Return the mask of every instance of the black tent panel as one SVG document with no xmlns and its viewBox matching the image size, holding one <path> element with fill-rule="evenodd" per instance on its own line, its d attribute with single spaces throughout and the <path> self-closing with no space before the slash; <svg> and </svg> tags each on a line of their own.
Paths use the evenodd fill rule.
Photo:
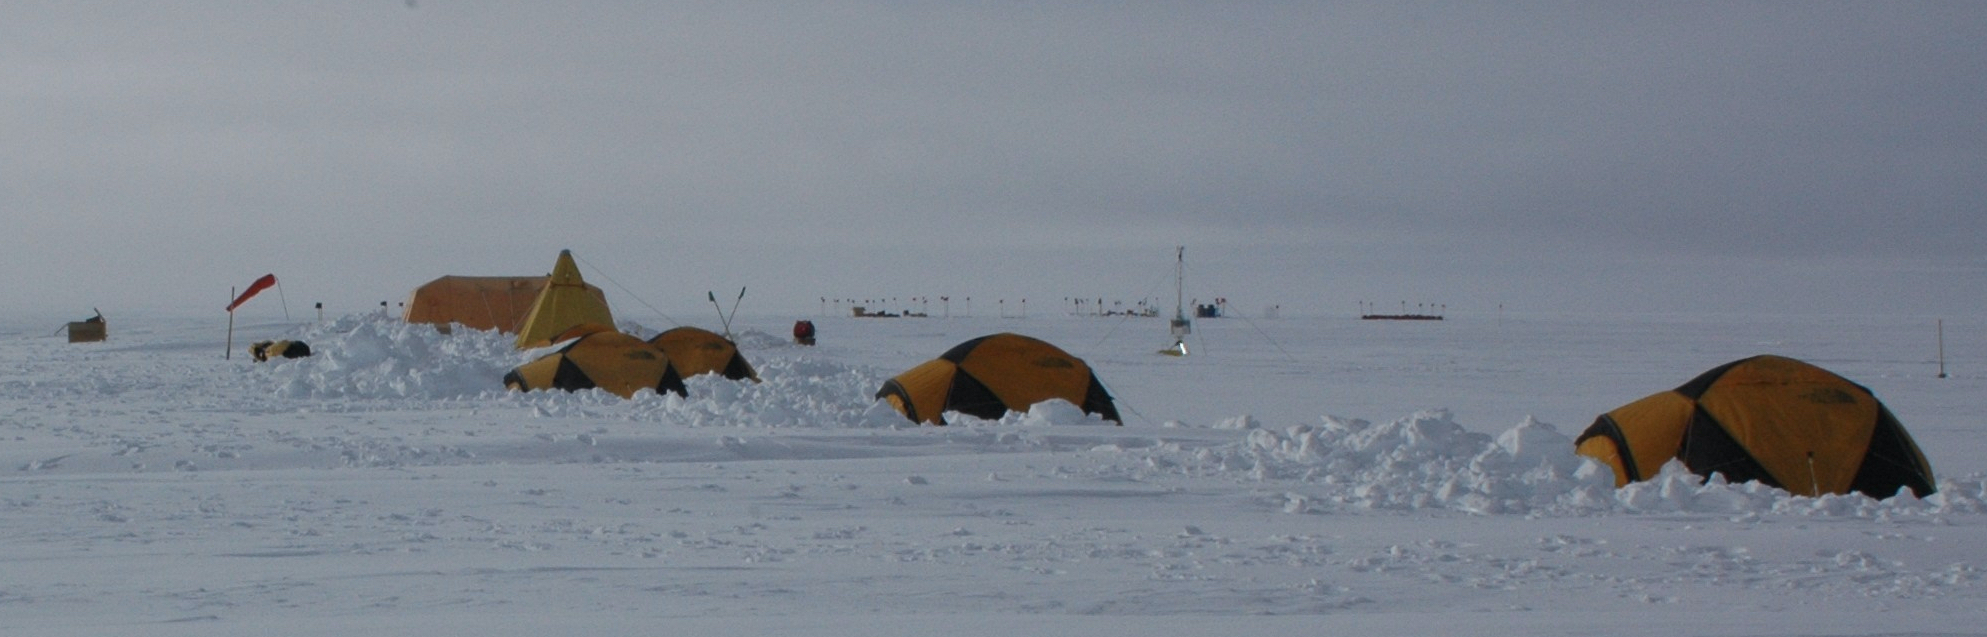
<svg viewBox="0 0 1987 637">
<path fill-rule="evenodd" d="M 1640 469 L 1625 436 L 1620 426 L 1610 414 L 1603 414 L 1574 441 L 1576 448 L 1590 438 L 1605 437 L 1613 443 L 1626 475 L 1626 480 L 1630 482 L 1643 480 L 1648 478 Z"/>
<path fill-rule="evenodd" d="M 1004 402 L 986 385 L 962 369 L 954 372 L 953 382 L 949 390 L 944 409 L 963 413 L 984 419 L 993 420 L 1001 418 L 1009 410 Z"/>
<path fill-rule="evenodd" d="M 1733 368 L 1759 357 L 1755 356 L 1734 361 L 1719 366 L 1707 371 L 1676 389 L 1674 391 L 1693 401 L 1701 399 L 1704 393 L 1719 379 L 1726 373 Z"/>
<path fill-rule="evenodd" d="M 597 387 L 596 383 L 568 357 L 561 355 L 552 380 L 553 388 L 571 391 L 593 388 Z"/>
<path fill-rule="evenodd" d="M 664 375 L 659 381 L 655 391 L 659 394 L 666 392 L 673 392 L 680 396 L 687 397 L 687 385 L 673 365 L 666 367 Z"/>
<path fill-rule="evenodd" d="M 1105 420 L 1122 424 L 1122 420 L 1112 398 L 1093 373 L 1090 378 L 1084 402 L 1080 407 L 1084 412 L 1098 415 Z"/>
<path fill-rule="evenodd" d="M 957 364 L 962 363 L 967 356 L 984 341 L 998 335 L 990 335 L 972 339 L 959 344 L 942 354 L 939 358 Z"/>
<path fill-rule="evenodd" d="M 917 406 L 912 401 L 909 394 L 898 380 L 893 378 L 885 382 L 874 397 L 878 399 L 884 399 L 890 396 L 896 396 L 898 401 L 902 406 L 904 415 L 915 423 L 924 422 L 919 418 Z"/>
<path fill-rule="evenodd" d="M 1701 406 L 1698 406 L 1684 435 L 1678 456 L 1693 473 L 1707 477 L 1713 473 L 1723 474 L 1729 483 L 1741 483 L 1755 480 L 1772 487 L 1786 488 L 1773 476 Z"/>
<path fill-rule="evenodd" d="M 733 380 L 741 380 L 754 377 L 756 372 L 742 354 L 735 354 L 721 373 L 725 378 Z"/>
<path fill-rule="evenodd" d="M 1849 489 L 1880 499 L 1894 496 L 1900 487 L 1909 487 L 1918 498 L 1928 496 L 1936 492 L 1936 487 L 1931 481 L 1929 470 L 1923 463 L 1923 457 L 1901 425 L 1887 408 L 1879 408 L 1879 417 L 1868 446 L 1868 451 Z"/>
</svg>

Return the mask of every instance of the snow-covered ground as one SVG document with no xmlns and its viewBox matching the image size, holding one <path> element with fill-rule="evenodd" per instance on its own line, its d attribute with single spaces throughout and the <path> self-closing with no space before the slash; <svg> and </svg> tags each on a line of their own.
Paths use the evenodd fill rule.
<svg viewBox="0 0 1987 637">
<path fill-rule="evenodd" d="M 205 317 L 111 316 L 109 343 L 69 345 L 33 319 L 0 321 L 0 634 L 662 634 L 1241 634 L 1708 635 L 1981 634 L 1987 624 L 1987 440 L 1987 327 L 1977 318 L 1944 321 L 1949 378 L 1939 379 L 1934 318 L 1455 315 L 1442 322 L 1374 322 L 1339 316 L 1200 320 L 1184 360 L 1152 354 L 1170 342 L 1162 319 L 1053 316 L 952 318 L 746 317 L 735 329 L 763 384 L 692 378 L 689 397 L 502 392 L 499 376 L 530 357 L 496 334 L 455 333 L 355 315 L 316 325 L 244 318 L 235 331 L 236 356 L 223 360 L 224 315 Z M 1571 454 L 1571 439 L 1599 414 L 1731 360 L 1765 352 L 1804 358 L 1872 388 L 1929 454 L 1942 492 L 1929 498 L 1801 497 L 1676 474 L 1617 491 L 1604 470 Z M 1043 338 L 1091 362 L 1128 421 L 1111 427 L 1062 404 L 946 428 L 914 427 L 871 398 L 882 381 L 966 339 L 1006 330 Z M 319 353 L 310 359 L 251 364 L 245 344 L 267 338 L 301 338 Z M 783 338 L 796 318 L 816 321 L 821 346 L 798 348 Z"/>
</svg>

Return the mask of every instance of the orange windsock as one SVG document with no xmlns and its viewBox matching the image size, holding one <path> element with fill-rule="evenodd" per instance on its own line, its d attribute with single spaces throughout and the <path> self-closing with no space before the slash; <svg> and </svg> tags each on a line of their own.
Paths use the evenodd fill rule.
<svg viewBox="0 0 1987 637">
<path fill-rule="evenodd" d="M 239 306 L 261 291 L 276 284 L 276 277 L 271 273 L 258 278 L 226 307 L 226 311 L 232 312 Z"/>
</svg>

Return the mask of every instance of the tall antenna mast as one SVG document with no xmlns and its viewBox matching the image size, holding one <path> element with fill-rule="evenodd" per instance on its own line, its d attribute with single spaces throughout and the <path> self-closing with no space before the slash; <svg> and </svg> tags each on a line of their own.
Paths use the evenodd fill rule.
<svg viewBox="0 0 1987 637">
<path fill-rule="evenodd" d="M 1184 246 L 1178 246 L 1176 256 L 1176 318 L 1184 320 L 1183 299 Z"/>
<path fill-rule="evenodd" d="M 1184 275 L 1184 246 L 1178 246 L 1176 254 L 1176 315 L 1170 322 L 1170 330 L 1175 339 L 1173 346 L 1162 350 L 1158 353 L 1175 356 L 1184 356 L 1188 355 L 1188 349 L 1184 341 L 1185 336 L 1191 333 L 1191 323 L 1184 313 L 1183 279 Z"/>
</svg>

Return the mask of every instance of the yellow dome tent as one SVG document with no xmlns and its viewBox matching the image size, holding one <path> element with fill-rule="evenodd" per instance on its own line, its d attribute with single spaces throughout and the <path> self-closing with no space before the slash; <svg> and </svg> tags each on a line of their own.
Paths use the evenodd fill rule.
<svg viewBox="0 0 1987 637">
<path fill-rule="evenodd" d="M 589 290 L 589 286 L 583 280 L 569 250 L 562 250 L 546 285 L 536 298 L 518 331 L 517 346 L 521 349 L 546 346 L 553 342 L 552 337 L 576 325 L 591 323 L 613 325 L 612 315 L 604 299 Z"/>
<path fill-rule="evenodd" d="M 685 378 L 707 373 L 717 373 L 730 380 L 758 379 L 754 369 L 739 351 L 735 343 L 716 333 L 696 327 L 684 326 L 664 331 L 648 341 L 664 352 L 675 369 Z"/>
<path fill-rule="evenodd" d="M 1044 341 L 1012 333 L 1001 333 L 969 340 L 952 348 L 938 358 L 915 367 L 886 382 L 876 395 L 913 421 L 942 426 L 944 412 L 953 411 L 995 420 L 1009 411 L 1026 411 L 1034 404 L 1058 397 L 1111 421 L 1122 423 L 1112 399 L 1085 362 Z"/>
<path fill-rule="evenodd" d="M 1936 492 L 1930 464 L 1894 415 L 1865 388 L 1814 365 L 1784 357 L 1764 355 L 1731 362 L 1708 371 L 1677 389 L 1648 396 L 1601 415 L 1576 441 L 1577 451 L 1613 468 L 1618 486 L 1651 478 L 1673 457 L 1699 475 L 1722 474 L 1730 482 L 1756 481 L 1801 495 L 1842 494 L 1853 491 L 1884 499 L 1907 487 L 1920 498 Z"/>
<path fill-rule="evenodd" d="M 570 391 L 599 388 L 627 399 L 643 388 L 657 392 L 672 391 L 682 395 L 687 393 L 682 378 L 670 364 L 664 353 L 646 341 L 602 326 L 587 325 L 570 331 L 579 336 L 557 351 L 513 369 L 502 379 L 507 388 L 516 391 L 555 389 Z"/>
</svg>

